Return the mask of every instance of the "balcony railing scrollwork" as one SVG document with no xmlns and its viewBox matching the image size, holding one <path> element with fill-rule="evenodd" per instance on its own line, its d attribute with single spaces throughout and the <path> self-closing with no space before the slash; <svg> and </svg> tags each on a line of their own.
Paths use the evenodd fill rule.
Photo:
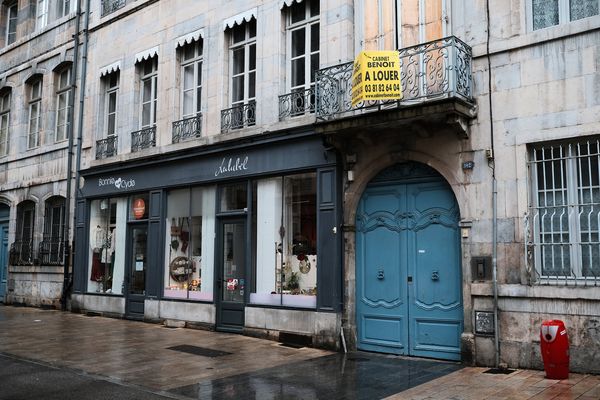
<svg viewBox="0 0 600 400">
<path fill-rule="evenodd" d="M 151 127 L 145 128 L 131 133 L 132 136 L 131 141 L 131 151 L 135 152 L 152 147 L 156 146 L 156 125 Z"/>
<path fill-rule="evenodd" d="M 98 140 L 96 142 L 96 160 L 103 159 L 117 155 L 117 149 L 118 135 L 111 135 L 104 139 Z"/>
<path fill-rule="evenodd" d="M 65 246 L 64 248 L 65 243 L 62 238 L 50 237 L 46 237 L 39 245 L 38 256 L 39 262 L 43 265 L 63 265 Z"/>
<path fill-rule="evenodd" d="M 126 0 L 102 0 L 101 3 L 101 16 L 103 17 L 125 6 L 126 2 Z"/>
<path fill-rule="evenodd" d="M 178 143 L 188 139 L 201 137 L 202 115 L 198 113 L 198 115 L 173 122 L 172 141 L 174 143 Z"/>
<path fill-rule="evenodd" d="M 256 121 L 256 101 L 252 101 L 246 104 L 241 104 L 221 111 L 221 131 L 223 134 L 232 130 L 255 125 Z"/>
<path fill-rule="evenodd" d="M 12 265 L 22 266 L 33 265 L 35 262 L 35 258 L 33 245 L 33 241 L 23 240 L 17 240 L 11 244 L 9 252 L 9 264 Z"/>
<path fill-rule="evenodd" d="M 310 89 L 295 90 L 290 93 L 279 96 L 279 120 L 284 120 L 285 118 L 298 116 L 307 114 L 308 113 L 314 113 L 315 109 L 315 92 L 314 87 L 308 88 Z"/>
<path fill-rule="evenodd" d="M 399 107 L 447 98 L 456 98 L 472 103 L 472 77 L 471 72 L 472 52 L 469 46 L 454 36 L 444 38 L 399 50 L 399 67 L 403 96 L 401 100 L 371 101 L 364 101 L 352 106 L 351 99 L 353 66 L 352 62 L 342 64 L 318 70 L 316 81 L 316 114 L 317 120 L 326 121 L 353 115 L 361 111 L 369 111 L 384 108 Z"/>
</svg>

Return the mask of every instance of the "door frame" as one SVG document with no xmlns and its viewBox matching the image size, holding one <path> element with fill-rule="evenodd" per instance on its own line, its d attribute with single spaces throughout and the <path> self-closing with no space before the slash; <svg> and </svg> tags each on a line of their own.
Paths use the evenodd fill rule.
<svg viewBox="0 0 600 400">
<path fill-rule="evenodd" d="M 396 185 L 403 185 L 408 187 L 412 184 L 418 184 L 438 182 L 444 182 L 452 194 L 459 213 L 460 209 L 456 195 L 446 178 L 436 170 L 418 161 L 408 161 L 404 163 L 416 165 L 418 169 L 414 175 L 391 177 L 389 175 L 378 179 L 384 171 L 391 169 L 402 163 L 391 165 L 380 170 L 371 179 L 366 185 L 360 196 L 356 206 L 355 221 L 358 215 L 360 206 L 366 193 L 370 188 L 385 187 L 390 187 Z M 411 290 L 414 290 L 414 281 L 408 282 L 408 277 L 405 281 L 406 285 L 406 300 L 407 305 L 406 322 L 406 341 L 398 352 L 388 351 L 389 354 L 397 354 L 415 357 L 422 357 L 422 355 L 412 353 L 413 342 L 411 339 L 411 331 L 414 329 L 410 311 L 411 307 L 411 301 L 414 294 Z M 458 235 L 456 247 L 457 245 L 458 260 L 456 265 L 460 277 L 459 282 L 461 317 L 460 321 L 462 326 L 461 333 L 464 329 L 464 315 L 463 288 L 462 281 L 464 274 L 461 255 L 462 253 L 462 243 Z M 358 349 L 362 349 L 368 351 L 382 351 L 379 349 L 369 348 L 368 344 L 361 346 L 360 337 L 358 330 L 361 329 L 358 308 L 360 300 L 358 294 L 358 288 L 361 283 L 357 279 L 355 283 L 355 294 L 354 303 L 356 338 L 357 338 L 356 345 Z M 354 253 L 354 261 L 355 277 L 358 275 L 359 259 L 358 254 L 358 231 L 356 231 L 354 241 L 355 246 Z M 407 265 L 406 276 L 410 275 L 409 265 Z M 452 360 L 451 358 L 438 357 L 439 359 Z M 430 357 L 430 355 L 426 355 L 423 357 Z"/>
<path fill-rule="evenodd" d="M 142 221 L 127 221 L 126 244 L 126 248 L 125 257 L 126 261 L 125 268 L 125 291 L 124 295 L 125 299 L 125 316 L 127 319 L 142 320 L 144 319 L 145 309 L 144 303 L 146 298 L 148 269 L 148 246 L 146 247 L 145 262 L 146 263 L 145 268 L 144 287 L 145 285 L 144 295 L 130 294 L 131 278 L 134 266 L 133 259 L 132 233 L 135 228 L 146 227 L 146 234 L 148 237 L 148 223 L 147 219 Z M 141 303 L 143 312 L 131 312 L 131 304 L 132 300 Z"/>
<path fill-rule="evenodd" d="M 215 270 L 214 274 L 215 284 L 215 305 L 216 311 L 215 330 L 236 333 L 241 333 L 245 324 L 245 308 L 248 300 L 249 250 L 250 246 L 249 235 L 249 227 L 247 214 L 236 214 L 238 215 L 220 216 L 216 217 L 215 256 Z M 224 242 L 223 244 L 224 224 L 242 223 L 245 237 L 244 260 L 244 265 L 243 269 L 244 275 L 245 291 L 243 295 L 243 300 L 241 303 L 227 302 L 222 300 L 225 283 L 223 275 L 224 269 L 223 260 Z M 230 305 L 232 310 L 242 311 L 242 325 L 236 325 L 223 323 L 223 315 L 224 305 L 227 309 Z"/>
</svg>

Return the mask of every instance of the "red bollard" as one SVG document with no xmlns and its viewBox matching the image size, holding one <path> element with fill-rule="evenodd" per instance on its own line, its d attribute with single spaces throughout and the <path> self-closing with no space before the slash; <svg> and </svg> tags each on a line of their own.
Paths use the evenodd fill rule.
<svg viewBox="0 0 600 400">
<path fill-rule="evenodd" d="M 568 335 L 563 321 L 559 320 L 547 320 L 542 323 L 540 334 L 541 351 L 547 379 L 568 379 L 569 373 L 569 346 Z"/>
</svg>

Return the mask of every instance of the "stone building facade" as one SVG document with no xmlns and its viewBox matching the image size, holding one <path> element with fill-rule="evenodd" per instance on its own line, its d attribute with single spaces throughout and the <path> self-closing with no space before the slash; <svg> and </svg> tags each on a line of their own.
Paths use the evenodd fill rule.
<svg viewBox="0 0 600 400">
<path fill-rule="evenodd" d="M 76 17 L 74 1 L 4 1 L 1 6 L 0 29 L 0 94 L 2 104 L 0 132 L 0 224 L 2 231 L 0 252 L 1 268 L 0 298 L 6 303 L 59 307 L 64 281 L 65 224 L 69 218 L 65 212 L 67 193 L 66 173 L 69 148 L 68 137 L 73 119 L 72 88 L 73 54 Z"/>
<path fill-rule="evenodd" d="M 327 346 L 456 360 L 482 365 L 541 368 L 539 329 L 542 319 L 563 319 L 571 341 L 571 368 L 576 371 L 600 372 L 592 361 L 599 356 L 599 213 L 600 18 L 598 2 L 573 0 L 490 2 L 437 0 L 319 1 L 230 1 L 212 4 L 161 0 L 91 2 L 87 40 L 83 134 L 74 230 L 76 240 L 72 310 L 231 331 Z M 400 101 L 351 103 L 352 61 L 361 50 L 398 50 L 404 98 Z M 16 219 L 16 205 L 24 199 L 6 190 L 12 225 Z M 5 165 L 20 166 L 17 148 Z M 29 82 L 26 73 L 15 82 Z"/>
</svg>

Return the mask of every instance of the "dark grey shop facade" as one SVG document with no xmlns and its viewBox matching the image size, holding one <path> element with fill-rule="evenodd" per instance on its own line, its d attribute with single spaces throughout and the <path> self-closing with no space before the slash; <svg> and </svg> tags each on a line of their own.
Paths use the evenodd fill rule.
<svg viewBox="0 0 600 400">
<path fill-rule="evenodd" d="M 324 146 L 322 139 L 309 131 L 298 134 L 230 142 L 119 163 L 97 166 L 81 172 L 84 182 L 77 204 L 74 282 L 72 305 L 73 310 L 152 321 L 173 320 L 220 330 L 260 335 L 292 332 L 312 337 L 314 345 L 335 345 L 340 331 L 342 302 L 340 179 L 336 152 Z"/>
</svg>

